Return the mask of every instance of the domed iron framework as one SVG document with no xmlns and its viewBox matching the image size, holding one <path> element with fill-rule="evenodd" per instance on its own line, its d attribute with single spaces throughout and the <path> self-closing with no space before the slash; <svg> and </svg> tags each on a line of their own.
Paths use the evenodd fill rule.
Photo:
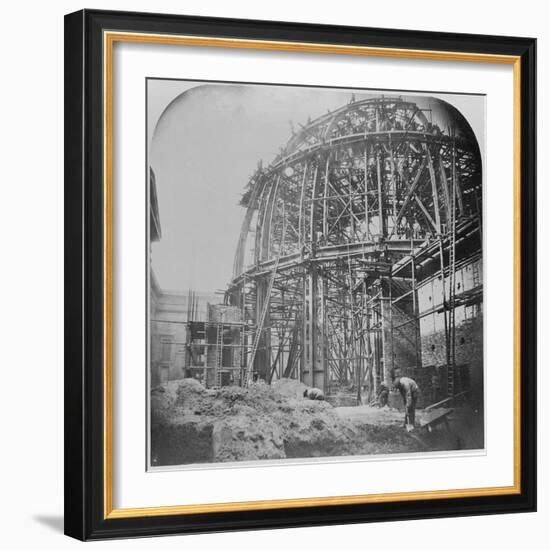
<svg viewBox="0 0 550 550">
<path fill-rule="evenodd" d="M 268 381 L 281 377 L 299 378 L 309 385 L 329 390 L 332 384 L 353 383 L 358 390 L 367 385 L 372 392 L 388 375 L 398 355 L 393 351 L 395 331 L 391 313 L 397 306 L 411 323 L 418 323 L 415 284 L 438 269 L 443 280 L 443 303 L 449 374 L 454 363 L 454 274 L 456 263 L 481 252 L 481 207 L 482 193 L 481 156 L 472 130 L 459 112 L 444 102 L 430 98 L 440 112 L 437 125 L 416 102 L 399 97 L 380 96 L 352 102 L 301 127 L 268 168 L 259 167 L 247 186 L 242 202 L 246 209 L 235 256 L 233 278 L 228 287 L 226 302 L 241 309 L 243 317 L 242 354 L 243 383 L 255 375 Z M 422 360 L 417 335 L 407 360 L 420 367 Z"/>
</svg>

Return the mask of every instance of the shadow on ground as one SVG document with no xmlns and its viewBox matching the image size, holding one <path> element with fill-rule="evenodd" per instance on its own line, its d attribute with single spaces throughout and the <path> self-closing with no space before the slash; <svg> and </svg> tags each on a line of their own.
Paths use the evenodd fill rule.
<svg viewBox="0 0 550 550">
<path fill-rule="evenodd" d="M 63 516 L 43 515 L 37 515 L 33 516 L 33 520 L 47 527 L 52 530 L 60 533 L 64 533 L 64 520 Z"/>
</svg>

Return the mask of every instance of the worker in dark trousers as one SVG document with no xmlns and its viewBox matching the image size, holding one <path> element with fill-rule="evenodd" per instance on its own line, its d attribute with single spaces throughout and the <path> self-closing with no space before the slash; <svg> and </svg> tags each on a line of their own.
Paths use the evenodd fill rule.
<svg viewBox="0 0 550 550">
<path fill-rule="evenodd" d="M 383 382 L 381 382 L 380 386 L 379 386 L 377 394 L 378 404 L 380 408 L 381 408 L 385 407 L 388 403 L 389 397 L 389 388 L 387 384 Z"/>
<path fill-rule="evenodd" d="M 400 369 L 395 369 L 392 373 L 392 377 L 393 387 L 399 391 L 403 399 L 405 410 L 405 428 L 409 431 L 414 430 L 415 422 L 415 413 L 418 394 L 418 384 L 411 378 L 401 376 Z"/>
</svg>

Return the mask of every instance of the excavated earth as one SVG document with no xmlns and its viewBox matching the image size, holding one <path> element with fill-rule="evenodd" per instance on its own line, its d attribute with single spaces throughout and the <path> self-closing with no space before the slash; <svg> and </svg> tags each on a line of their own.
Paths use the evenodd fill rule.
<svg viewBox="0 0 550 550">
<path fill-rule="evenodd" d="M 269 385 L 262 382 L 254 383 L 247 389 L 231 386 L 207 390 L 195 379 L 185 379 L 166 383 L 151 390 L 151 457 L 153 466 L 177 465 L 195 463 L 247 461 L 270 459 L 318 457 L 424 451 L 436 448 L 453 448 L 454 441 L 427 441 L 415 434 L 409 434 L 402 429 L 400 420 L 378 425 L 368 424 L 352 415 L 344 414 L 326 401 L 314 401 L 303 398 L 305 385 L 296 380 L 284 379 Z"/>
</svg>

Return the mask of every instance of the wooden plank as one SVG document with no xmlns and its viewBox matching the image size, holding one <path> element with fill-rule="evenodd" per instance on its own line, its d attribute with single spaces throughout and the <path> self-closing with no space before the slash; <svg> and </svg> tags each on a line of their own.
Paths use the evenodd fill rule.
<svg viewBox="0 0 550 550">
<path fill-rule="evenodd" d="M 450 402 L 451 401 L 460 397 L 464 396 L 469 393 L 469 389 L 465 391 L 461 392 L 452 396 L 446 398 L 425 408 L 424 411 L 426 412 L 436 408 L 438 408 L 445 404 Z"/>
<path fill-rule="evenodd" d="M 420 420 L 420 426 L 424 428 L 425 427 L 433 427 L 440 423 L 448 420 L 448 416 L 453 412 L 453 409 L 438 409 L 429 412 L 423 416 Z"/>
</svg>

